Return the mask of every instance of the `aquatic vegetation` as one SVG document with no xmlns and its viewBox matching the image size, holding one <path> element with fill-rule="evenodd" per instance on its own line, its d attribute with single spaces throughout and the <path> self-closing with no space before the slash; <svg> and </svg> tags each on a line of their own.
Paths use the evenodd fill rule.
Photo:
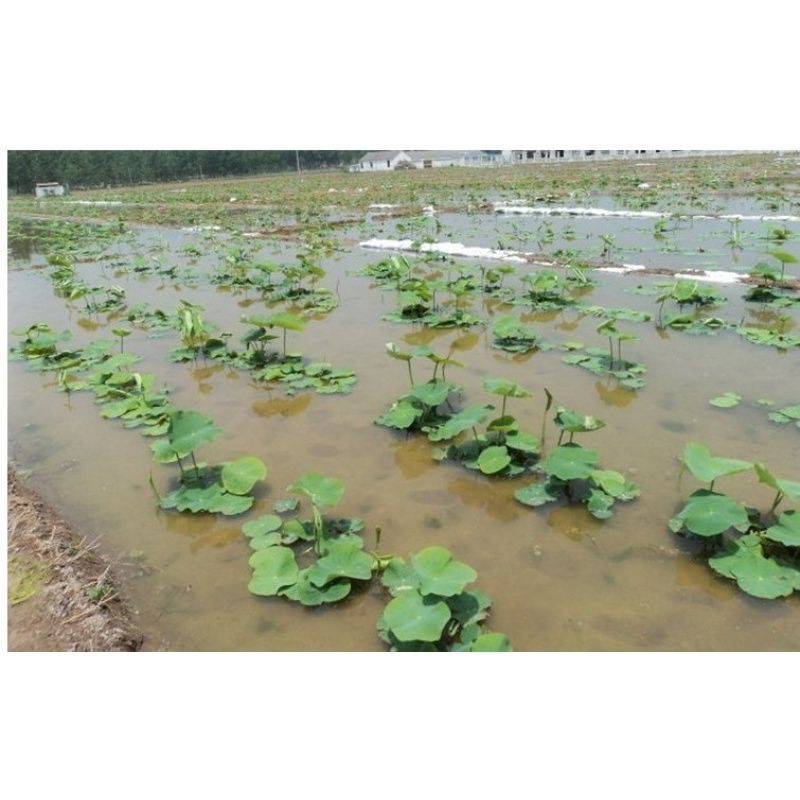
<svg viewBox="0 0 800 800">
<path fill-rule="evenodd" d="M 787 264 L 795 264 L 800 263 L 800 260 L 790 252 L 783 250 L 776 249 L 769 251 L 769 254 L 779 262 L 780 266 L 780 274 L 779 279 L 784 280 L 785 269 Z"/>
<path fill-rule="evenodd" d="M 627 389 L 636 390 L 643 388 L 645 384 L 642 376 L 646 371 L 644 364 L 625 360 L 622 356 L 622 342 L 639 339 L 635 335 L 619 330 L 611 318 L 597 328 L 597 333 L 608 338 L 609 344 L 608 354 L 601 348 L 591 347 L 583 349 L 568 348 L 573 351 L 561 359 L 565 363 L 579 366 L 595 374 L 603 376 L 610 376 L 619 380 L 619 385 Z M 617 341 L 617 355 L 614 354 L 613 341 Z"/>
<path fill-rule="evenodd" d="M 394 651 L 511 651 L 510 641 L 506 635 L 482 631 L 482 623 L 486 620 L 491 603 L 490 598 L 478 590 L 465 588 L 477 579 L 477 572 L 468 565 L 455 559 L 450 551 L 442 547 L 430 546 L 413 555 L 409 563 L 397 556 L 391 557 L 383 569 L 381 581 L 392 597 L 378 621 L 379 636 Z"/>
<path fill-rule="evenodd" d="M 592 515 L 599 519 L 606 519 L 612 515 L 612 508 L 616 501 L 629 501 L 639 496 L 640 490 L 636 484 L 627 480 L 617 471 L 600 468 L 597 451 L 587 449 L 573 441 L 575 434 L 593 432 L 605 426 L 605 422 L 590 415 L 583 415 L 570 409 L 558 406 L 554 421 L 560 432 L 557 444 L 536 468 L 545 478 L 517 490 L 514 496 L 521 503 L 535 507 L 551 502 L 584 503 Z M 568 433 L 570 440 L 562 445 L 563 436 Z"/>
<path fill-rule="evenodd" d="M 712 287 L 697 281 L 686 279 L 677 279 L 671 283 L 659 283 L 655 285 L 666 289 L 655 298 L 659 306 L 658 320 L 661 321 L 664 304 L 668 301 L 674 301 L 680 308 L 688 304 L 705 307 L 718 305 L 724 302 L 725 298 L 718 294 Z"/>
<path fill-rule="evenodd" d="M 800 404 L 788 406 L 769 413 L 768 418 L 770 421 L 782 424 L 794 423 L 800 429 Z"/>
<path fill-rule="evenodd" d="M 248 456 L 214 466 L 198 464 L 194 452 L 198 446 L 213 441 L 220 432 L 209 416 L 192 411 L 175 410 L 170 416 L 165 439 L 159 439 L 151 445 L 155 462 L 160 463 L 177 463 L 181 473 L 181 487 L 158 499 L 161 509 L 175 509 L 179 511 L 218 513 L 225 515 L 236 515 L 248 510 L 255 500 L 250 493 L 257 482 L 266 478 L 267 471 L 263 462 L 256 457 Z M 184 470 L 183 459 L 191 458 L 192 468 Z"/>
<path fill-rule="evenodd" d="M 678 514 L 669 521 L 669 527 L 676 534 L 697 537 L 706 543 L 705 556 L 710 567 L 721 576 L 734 580 L 743 592 L 765 600 L 785 597 L 800 589 L 800 569 L 797 564 L 800 553 L 800 512 L 789 510 L 777 515 L 777 508 L 785 498 L 794 501 L 800 500 L 800 482 L 778 478 L 762 463 L 712 456 L 707 448 L 695 442 L 686 444 L 682 462 L 700 482 L 709 484 L 709 488 L 695 491 Z M 726 494 L 713 491 L 716 481 L 726 476 L 753 470 L 758 481 L 776 491 L 771 507 L 765 512 L 746 506 Z"/>
<path fill-rule="evenodd" d="M 720 408 L 731 408 L 737 406 L 742 399 L 742 396 L 734 392 L 726 392 L 709 400 L 710 405 Z"/>
<path fill-rule="evenodd" d="M 510 352 L 523 353 L 537 348 L 540 336 L 533 328 L 525 326 L 514 315 L 505 315 L 497 318 L 494 323 L 492 330 L 493 336 L 492 347 Z"/>
</svg>

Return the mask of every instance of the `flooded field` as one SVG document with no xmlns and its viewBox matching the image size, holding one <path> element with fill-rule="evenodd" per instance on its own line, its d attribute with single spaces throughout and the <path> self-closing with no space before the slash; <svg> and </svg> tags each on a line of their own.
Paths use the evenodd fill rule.
<svg viewBox="0 0 800 800">
<path fill-rule="evenodd" d="M 515 650 L 796 650 L 800 644 L 797 595 L 768 600 L 750 595 L 709 567 L 706 540 L 674 534 L 668 524 L 700 484 L 681 463 L 687 442 L 702 443 L 713 455 L 764 463 L 780 479 L 800 480 L 800 428 L 768 417 L 800 402 L 800 304 L 789 286 L 778 303 L 745 301 L 746 285 L 700 283 L 719 295 L 718 302 L 697 305 L 657 300 L 675 281 L 667 275 L 605 272 L 569 269 L 555 269 L 558 299 L 529 292 L 539 266 L 516 264 L 487 288 L 487 276 L 500 261 L 424 258 L 405 252 L 404 274 L 386 280 L 363 270 L 398 253 L 361 247 L 370 238 L 444 242 L 535 253 L 577 264 L 593 261 L 661 268 L 749 273 L 762 261 L 797 276 L 797 265 L 774 257 L 775 250 L 800 256 L 798 202 L 722 196 L 671 206 L 662 198 L 650 210 L 693 215 L 684 218 L 536 212 L 532 197 L 515 194 L 516 205 L 532 203 L 524 215 L 496 209 L 422 213 L 422 203 L 407 215 L 380 220 L 380 209 L 339 210 L 305 225 L 299 235 L 266 235 L 233 225 L 132 225 L 98 245 L 94 255 L 74 249 L 70 266 L 87 286 L 124 289 L 112 311 L 87 310 L 86 297 L 66 298 L 53 287 L 53 247 L 21 216 L 9 245 L 9 332 L 41 322 L 71 333 L 70 350 L 103 338 L 119 348 L 117 328 L 125 327 L 124 352 L 142 357 L 134 369 L 169 387 L 171 404 L 210 416 L 222 433 L 202 448 L 202 460 L 215 464 L 250 454 L 264 460 L 269 474 L 253 488 L 255 503 L 247 513 L 232 516 L 159 510 L 157 496 L 178 488 L 176 465 L 154 463 L 149 439 L 100 414 L 91 391 L 62 391 L 56 371 L 32 372 L 24 362 L 9 363 L 9 457 L 30 475 L 28 482 L 119 563 L 150 646 L 179 650 L 384 650 L 375 626 L 390 598 L 378 579 L 356 582 L 346 600 L 312 609 L 279 597 L 258 597 L 248 591 L 251 549 L 241 525 L 269 513 L 302 474 L 314 472 L 340 479 L 346 490 L 332 517 L 363 518 L 365 549 L 407 558 L 432 544 L 446 548 L 477 572 L 476 586 L 493 600 L 487 627 L 507 635 Z M 616 504 L 611 518 L 596 518 L 580 503 L 557 502 L 531 508 L 514 497 L 537 473 L 500 477 L 433 457 L 446 443 L 373 422 L 410 389 L 406 362 L 387 357 L 387 342 L 405 353 L 423 345 L 464 365 L 448 365 L 446 378 L 464 388 L 455 408 L 503 401 L 485 390 L 485 377 L 514 381 L 533 395 L 508 400 L 520 428 L 539 435 L 546 416 L 544 456 L 560 436 L 552 420 L 559 406 L 605 421 L 602 429 L 576 435 L 576 442 L 597 452 L 603 469 L 616 470 L 641 489 L 638 498 Z M 357 374 L 349 393 L 287 392 L 287 384 L 263 382 L 238 365 L 206 355 L 175 363 L 169 354 L 182 343 L 175 325 L 156 331 L 128 318 L 136 306 L 175 315 L 180 300 L 199 306 L 232 350 L 251 327 L 240 317 L 289 310 L 305 319 L 304 331 L 287 331 L 288 351 Z M 645 368 L 635 389 L 569 361 L 569 355 L 609 345 L 599 326 L 609 320 L 626 334 L 624 358 Z M 313 306 L 294 298 L 277 302 L 251 275 L 303 264 Z M 405 314 L 411 280 L 439 287 L 440 301 L 424 301 L 441 316 L 470 313 L 474 324 L 424 324 Z M 748 507 L 768 510 L 776 492 L 747 471 L 720 478 L 721 489 Z M 510 314 L 537 332 L 539 348 L 510 353 L 494 346 L 493 325 Z M 637 211 L 610 196 L 583 194 L 564 207 Z M 427 380 L 434 365 L 423 355 L 412 361 L 417 384 Z M 708 403 L 727 392 L 740 396 L 729 408 Z M 753 341 L 752 330 L 773 332 L 779 344 Z M 276 226 L 298 223 L 280 210 L 271 216 Z M 700 331 L 696 322 L 710 317 L 725 323 Z M 325 228 L 336 216 L 361 222 Z M 789 489 L 779 511 L 794 507 Z M 496 192 L 492 204 L 509 200 Z M 546 412 L 547 390 L 555 400 Z"/>
</svg>

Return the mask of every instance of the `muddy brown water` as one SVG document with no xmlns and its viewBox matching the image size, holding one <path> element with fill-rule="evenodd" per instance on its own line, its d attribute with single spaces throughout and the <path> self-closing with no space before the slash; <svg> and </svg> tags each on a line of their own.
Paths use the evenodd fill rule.
<svg viewBox="0 0 800 800">
<path fill-rule="evenodd" d="M 375 526 L 383 528 L 381 550 L 406 556 L 430 544 L 444 545 L 479 571 L 476 585 L 494 599 L 490 628 L 508 633 L 516 650 L 796 650 L 800 645 L 799 598 L 764 602 L 746 596 L 694 555 L 695 547 L 670 533 L 666 523 L 697 484 L 690 475 L 680 476 L 679 456 L 687 441 L 702 441 L 716 454 L 765 461 L 780 476 L 800 478 L 800 429 L 770 423 L 758 397 L 774 400 L 777 408 L 800 401 L 800 355 L 752 345 L 729 332 L 710 337 L 657 332 L 652 323 L 620 323 L 641 338 L 627 344 L 625 356 L 647 363 L 646 388 L 636 393 L 620 390 L 577 367 L 563 364 L 558 350 L 515 357 L 490 348 L 487 330 L 426 330 L 381 321 L 394 299 L 352 271 L 383 256 L 356 248 L 325 260 L 325 286 L 338 286 L 340 307 L 290 338 L 290 349 L 358 371 L 358 382 L 350 395 L 287 394 L 254 383 L 247 375 L 216 364 L 172 364 L 167 353 L 179 343 L 173 331 L 154 339 L 138 329 L 125 340 L 125 350 L 143 356 L 138 367 L 173 387 L 173 404 L 210 414 L 224 432 L 199 452 L 209 463 L 252 453 L 266 461 L 270 475 L 256 490 L 256 507 L 240 518 L 159 512 L 148 481 L 150 474 L 162 493 L 175 483 L 172 468 L 152 463 L 147 438 L 101 417 L 91 395 L 58 393 L 53 374 L 27 372 L 24 363 L 9 362 L 9 455 L 23 468 L 33 470 L 29 482 L 120 564 L 148 640 L 175 650 L 383 650 L 375 625 L 387 598 L 377 581 L 334 607 L 309 610 L 280 599 L 257 598 L 247 592 L 249 547 L 239 528 L 245 521 L 270 511 L 290 483 L 309 470 L 338 477 L 347 485 L 338 513 L 365 519 L 368 546 Z M 529 479 L 502 481 L 433 460 L 427 439 L 392 432 L 371 423 L 409 384 L 404 364 L 386 358 L 384 344 L 423 344 L 451 352 L 467 366 L 447 373 L 464 386 L 464 404 L 492 401 L 481 389 L 482 375 L 511 378 L 534 391 L 535 399 L 511 401 L 508 409 L 529 429 L 539 432 L 546 386 L 561 404 L 604 418 L 607 428 L 577 439 L 599 452 L 602 466 L 619 470 L 642 487 L 639 500 L 618 504 L 611 520 L 598 522 L 582 507 L 527 508 L 514 500 L 513 491 Z M 95 263 L 79 267 L 88 282 L 124 285 L 130 304 L 145 301 L 171 312 L 181 297 L 206 306 L 205 318 L 238 335 L 244 330 L 239 315 L 265 309 L 257 294 L 222 290 L 203 282 L 193 289 L 151 276 L 117 275 Z M 73 331 L 77 343 L 111 336 L 105 314 L 92 321 L 54 295 L 45 272 L 30 269 L 9 272 L 9 330 L 42 320 Z M 601 320 L 566 311 L 524 315 L 548 341 L 604 344 L 594 332 Z M 654 310 L 654 298 L 623 292 L 638 280 L 609 275 L 583 299 L 594 304 Z M 772 496 L 750 476 L 725 479 L 722 487 L 751 505 L 768 506 Z M 186 263 L 176 250 L 197 234 L 142 230 L 137 245 L 167 239 L 169 263 Z M 727 319 L 759 321 L 730 287 L 729 302 L 715 312 Z M 745 397 L 741 405 L 727 411 L 708 406 L 709 397 L 735 390 Z M 476 300 L 474 310 L 484 316 L 510 310 Z M 264 245 L 263 257 L 286 257 L 287 248 Z M 428 368 L 421 363 L 414 367 L 421 378 Z"/>
</svg>

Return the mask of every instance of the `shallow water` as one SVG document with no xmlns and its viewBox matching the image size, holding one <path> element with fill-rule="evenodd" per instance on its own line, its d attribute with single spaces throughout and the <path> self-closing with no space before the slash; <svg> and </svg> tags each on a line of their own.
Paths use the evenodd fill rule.
<svg viewBox="0 0 800 800">
<path fill-rule="evenodd" d="M 783 650 L 799 648 L 798 599 L 762 601 L 747 597 L 692 556 L 693 546 L 669 532 L 666 523 L 697 485 L 690 475 L 679 476 L 679 456 L 688 440 L 702 441 L 717 455 L 764 460 L 779 476 L 800 477 L 800 430 L 770 423 L 757 398 L 768 397 L 779 407 L 800 401 L 799 354 L 751 345 L 731 332 L 709 337 L 657 333 L 652 323 L 619 323 L 641 338 L 627 344 L 626 357 L 647 363 L 646 387 L 638 393 L 617 389 L 583 369 L 563 364 L 559 350 L 515 357 L 490 348 L 487 330 L 430 330 L 384 322 L 379 317 L 393 308 L 393 297 L 351 272 L 383 256 L 353 248 L 325 260 L 323 286 L 338 287 L 340 307 L 290 338 L 290 349 L 358 371 L 358 381 L 351 395 L 287 394 L 255 384 L 247 375 L 217 364 L 172 364 L 166 354 L 178 344 L 176 332 L 152 338 L 138 329 L 125 340 L 125 350 L 144 357 L 137 367 L 173 387 L 172 403 L 211 415 L 224 432 L 200 453 L 209 463 L 252 453 L 262 458 L 270 469 L 267 482 L 256 489 L 257 504 L 246 516 L 230 518 L 157 511 L 149 477 L 163 493 L 176 478 L 169 467 L 152 463 L 147 439 L 100 417 L 91 395 L 58 393 L 53 375 L 27 372 L 24 363 L 9 363 L 9 450 L 19 466 L 33 470 L 30 483 L 119 563 L 151 646 L 182 650 L 382 650 L 374 628 L 386 598 L 377 582 L 334 607 L 310 610 L 279 599 L 256 598 L 247 592 L 249 546 L 239 527 L 286 496 L 285 487 L 308 470 L 336 476 L 347 486 L 338 514 L 365 518 L 369 547 L 374 527 L 382 527 L 381 549 L 405 556 L 429 544 L 441 544 L 478 570 L 477 586 L 494 599 L 490 628 L 507 633 L 518 650 Z M 431 458 L 428 440 L 398 434 L 371 423 L 407 386 L 406 366 L 385 357 L 385 341 L 449 349 L 467 366 L 447 373 L 464 386 L 464 404 L 491 401 L 481 388 L 482 375 L 511 378 L 534 391 L 535 399 L 511 401 L 509 408 L 526 428 L 539 432 L 546 385 L 559 403 L 605 419 L 608 427 L 578 439 L 599 452 L 602 466 L 619 470 L 642 487 L 639 500 L 618 505 L 610 521 L 597 521 L 581 507 L 531 509 L 514 501 L 513 491 L 528 480 L 493 480 Z M 171 312 L 181 297 L 205 306 L 205 318 L 238 336 L 245 329 L 238 316 L 265 309 L 256 294 L 222 290 L 201 281 L 189 288 L 154 276 L 118 275 L 96 262 L 79 267 L 88 282 L 125 286 L 130 304 L 145 301 Z M 9 272 L 9 329 L 42 320 L 73 331 L 77 343 L 111 336 L 106 316 L 90 320 L 55 296 L 43 270 Z M 594 332 L 601 320 L 567 311 L 523 315 L 548 341 L 604 344 Z M 137 250 L 160 241 L 167 263 L 189 263 L 177 250 L 192 240 L 204 248 L 230 240 L 183 231 L 143 229 L 128 247 Z M 654 310 L 653 297 L 623 292 L 645 280 L 607 275 L 583 300 L 593 304 Z M 772 498 L 752 479 L 736 475 L 724 487 L 747 502 L 764 507 Z M 730 302 L 713 312 L 730 320 L 757 319 L 734 287 L 722 290 Z M 735 390 L 745 397 L 741 405 L 728 411 L 708 406 L 709 397 Z M 473 217 L 445 215 L 444 224 L 459 234 L 475 225 Z M 283 259 L 292 247 L 268 243 L 258 257 Z M 473 310 L 483 316 L 510 311 L 491 300 Z M 474 244 L 494 245 L 492 237 L 476 228 Z M 197 262 L 200 273 L 219 261 L 216 253 Z M 487 215 L 482 226 L 510 223 Z M 115 260 L 130 258 L 130 249 L 115 250 Z M 602 221 L 607 233 L 618 221 Z M 30 263 L 44 263 L 33 250 Z"/>
</svg>

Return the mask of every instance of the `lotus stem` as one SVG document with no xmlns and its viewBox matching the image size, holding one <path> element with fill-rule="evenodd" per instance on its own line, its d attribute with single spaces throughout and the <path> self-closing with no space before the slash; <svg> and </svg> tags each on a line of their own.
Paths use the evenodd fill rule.
<svg viewBox="0 0 800 800">
<path fill-rule="evenodd" d="M 768 512 L 768 516 L 769 515 L 773 514 L 775 510 L 784 497 L 783 491 L 778 490 L 775 498 Z"/>
<path fill-rule="evenodd" d="M 190 454 L 194 467 L 196 476 L 199 480 L 200 476 L 199 467 L 198 467 L 193 451 Z"/>
<path fill-rule="evenodd" d="M 177 456 L 177 453 L 176 456 L 177 461 L 181 474 L 181 482 L 184 483 L 185 481 L 185 471 L 183 467 L 181 458 Z"/>
<path fill-rule="evenodd" d="M 559 435 L 558 441 L 557 442 L 557 446 L 560 446 L 564 435 L 565 431 L 564 429 L 561 429 Z"/>
<path fill-rule="evenodd" d="M 471 429 L 473 433 L 474 438 L 477 443 L 478 440 L 478 436 L 476 428 L 473 426 L 472 425 Z"/>
<path fill-rule="evenodd" d="M 405 363 L 407 363 L 408 373 L 409 371 L 410 382 L 413 389 L 414 386 L 414 382 L 410 359 Z"/>
<path fill-rule="evenodd" d="M 506 416 L 505 415 L 506 405 L 507 399 L 507 395 L 504 395 L 503 398 L 501 412 L 501 418 Z"/>
</svg>

